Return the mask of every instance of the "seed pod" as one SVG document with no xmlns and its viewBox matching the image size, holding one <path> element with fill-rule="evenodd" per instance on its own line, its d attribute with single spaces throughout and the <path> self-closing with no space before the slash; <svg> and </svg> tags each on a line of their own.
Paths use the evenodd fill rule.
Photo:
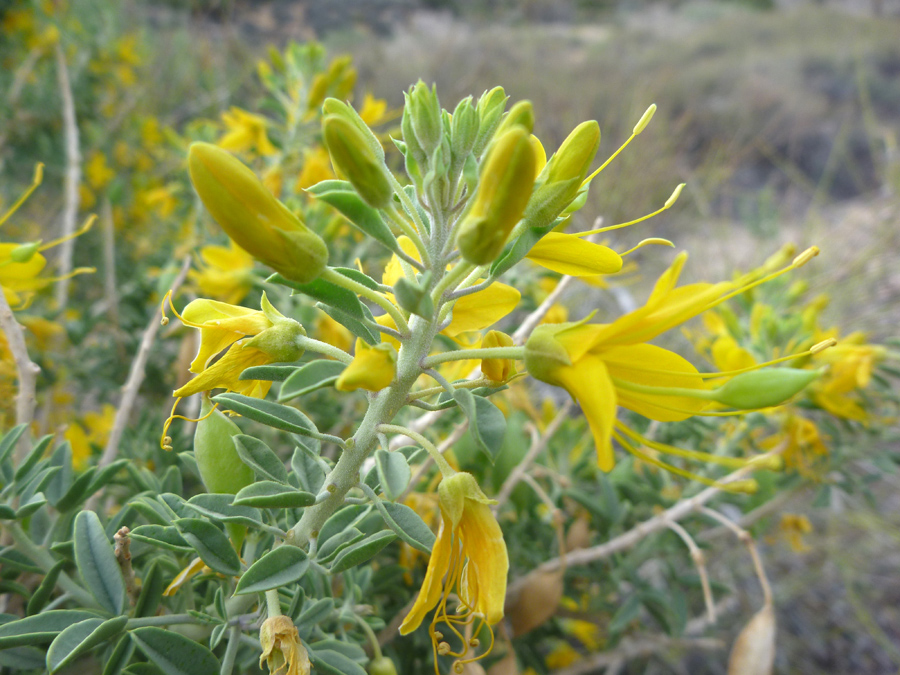
<svg viewBox="0 0 900 675">
<path fill-rule="evenodd" d="M 373 151 L 366 138 L 354 124 L 341 115 L 327 115 L 323 120 L 323 133 L 324 141 L 336 170 L 350 182 L 365 202 L 374 208 L 385 208 L 389 203 L 394 193 L 387 176 L 388 169 Z"/>
<path fill-rule="evenodd" d="M 769 368 L 761 370 L 748 372 L 737 375 L 722 386 L 710 392 L 710 398 L 725 405 L 739 409 L 756 409 L 779 405 L 801 391 L 809 384 L 821 376 L 821 371 L 787 368 Z"/>
<path fill-rule="evenodd" d="M 391 659 L 385 656 L 373 659 L 369 664 L 368 669 L 369 675 L 397 675 L 397 671 L 395 665 Z"/>
<path fill-rule="evenodd" d="M 543 624 L 555 614 L 564 591 L 564 570 L 560 569 L 548 572 L 534 570 L 517 582 L 515 588 L 508 591 L 504 612 L 511 625 L 513 638 L 523 635 Z"/>
<path fill-rule="evenodd" d="M 208 397 L 204 395 L 201 405 L 200 421 L 196 425 L 194 440 L 194 452 L 201 478 L 208 492 L 215 494 L 234 494 L 255 481 L 254 472 L 242 462 L 234 446 L 233 437 L 241 433 L 240 428 L 218 409 L 213 410 Z"/>
<path fill-rule="evenodd" d="M 527 131 L 520 126 L 508 131 L 495 141 L 484 164 L 470 211 L 460 226 L 457 243 L 464 259 L 478 265 L 490 263 L 500 255 L 512 230 L 521 218 L 531 195 L 534 179 L 535 153 Z"/>
<path fill-rule="evenodd" d="M 256 258 L 289 279 L 301 283 L 308 283 L 316 279 L 328 264 L 328 249 L 323 240 L 303 224 L 300 219 L 278 200 L 272 194 L 252 171 L 232 155 L 218 147 L 207 143 L 193 143 L 189 151 L 189 166 L 192 183 L 206 208 L 233 241 Z"/>
<path fill-rule="evenodd" d="M 727 673 L 731 675 L 771 675 L 773 670 L 775 655 L 776 621 L 772 604 L 768 604 L 754 615 L 738 636 L 730 654 Z"/>
</svg>

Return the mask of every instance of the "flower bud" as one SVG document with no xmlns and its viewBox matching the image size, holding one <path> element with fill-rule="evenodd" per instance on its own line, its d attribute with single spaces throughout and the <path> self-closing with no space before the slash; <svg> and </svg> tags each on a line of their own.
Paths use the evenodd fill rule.
<svg viewBox="0 0 900 675">
<path fill-rule="evenodd" d="M 389 204 L 394 192 L 387 177 L 387 169 L 382 161 L 376 155 L 365 137 L 354 124 L 341 115 L 327 115 L 323 120 L 323 133 L 325 144 L 337 172 L 348 179 L 364 201 L 374 208 L 384 208 Z"/>
<path fill-rule="evenodd" d="M 471 97 L 467 97 L 458 104 L 452 115 L 451 128 L 451 153 L 455 161 L 462 161 L 472 151 L 477 138 L 479 127 L 478 114 L 471 101 Z"/>
<path fill-rule="evenodd" d="M 243 488 L 253 483 L 255 479 L 254 472 L 242 462 L 234 446 L 233 437 L 241 433 L 240 428 L 224 414 L 217 409 L 213 409 L 208 397 L 204 394 L 201 404 L 200 419 L 197 423 L 194 436 L 194 453 L 201 479 L 209 493 L 218 494 L 235 494 Z"/>
<path fill-rule="evenodd" d="M 821 375 L 821 371 L 787 368 L 768 368 L 739 374 L 720 387 L 709 392 L 711 399 L 730 407 L 741 409 L 757 409 L 779 405 L 799 392 Z"/>
<path fill-rule="evenodd" d="M 342 372 L 335 383 L 335 388 L 340 391 L 348 392 L 363 389 L 370 391 L 378 391 L 387 387 L 391 384 L 396 374 L 396 361 L 397 357 L 395 348 L 387 343 L 382 343 L 375 346 L 370 346 L 361 340 L 357 338 L 355 355 L 352 361 Z"/>
<path fill-rule="evenodd" d="M 562 182 L 577 178 L 580 183 L 585 177 L 599 147 L 601 134 L 597 121 L 591 120 L 579 124 L 569 135 L 549 162 L 547 166 L 547 176 L 546 183 Z"/>
<path fill-rule="evenodd" d="M 430 319 L 434 314 L 435 308 L 431 297 L 427 290 L 427 284 L 411 282 L 404 277 L 400 277 L 394 285 L 394 294 L 398 304 L 403 309 L 417 315 Z"/>
<path fill-rule="evenodd" d="M 381 656 L 372 660 L 369 664 L 368 671 L 370 675 L 397 675 L 397 671 L 395 665 L 391 659 L 385 656 Z"/>
<path fill-rule="evenodd" d="M 192 183 L 208 211 L 233 241 L 257 259 L 274 269 L 288 279 L 301 283 L 308 283 L 317 278 L 327 265 L 328 251 L 325 242 L 301 222 L 299 218 L 270 193 L 253 172 L 228 152 L 209 143 L 193 143 L 189 151 L 189 166 Z"/>
<path fill-rule="evenodd" d="M 417 140 L 426 155 L 430 156 L 435 149 L 440 146 L 443 138 L 443 124 L 441 110 L 435 87 L 430 88 L 420 80 L 412 89 L 407 101 L 411 114 L 410 120 Z"/>
<path fill-rule="evenodd" d="M 471 209 L 460 227 L 457 242 L 464 259 L 478 265 L 490 263 L 501 253 L 511 231 L 521 218 L 532 192 L 535 161 L 535 153 L 527 131 L 521 127 L 515 127 L 496 140 L 483 166 Z"/>
<path fill-rule="evenodd" d="M 259 636 L 262 649 L 262 654 L 259 661 L 260 670 L 266 664 L 271 675 L 309 675 L 311 667 L 307 650 L 300 640 L 298 631 L 290 617 L 279 615 L 268 617 L 261 627 Z"/>
<path fill-rule="evenodd" d="M 478 133 L 473 150 L 476 156 L 480 155 L 494 136 L 499 125 L 508 99 L 502 87 L 497 87 L 485 93 L 480 97 L 476 107 L 479 120 L 479 126 Z"/>
<path fill-rule="evenodd" d="M 502 359 L 483 359 L 481 363 L 481 370 L 484 376 L 490 380 L 496 382 L 506 382 L 511 377 L 516 374 L 515 364 L 513 359 L 506 358 Z M 514 346 L 514 340 L 508 335 L 499 331 L 492 330 L 487 333 L 482 341 L 481 348 L 506 347 L 510 347 Z"/>
<path fill-rule="evenodd" d="M 323 105 L 323 114 L 327 116 L 330 115 L 335 115 L 343 118 L 354 126 L 366 140 L 372 151 L 379 160 L 384 160 L 384 150 L 380 142 L 373 132 L 355 109 L 348 104 L 335 98 L 327 98 Z"/>
<path fill-rule="evenodd" d="M 496 136 L 500 137 L 507 131 L 518 125 L 524 127 L 530 134 L 533 130 L 534 126 L 534 113 L 531 101 L 520 101 L 513 105 L 509 112 L 506 114 L 496 132 Z"/>
</svg>

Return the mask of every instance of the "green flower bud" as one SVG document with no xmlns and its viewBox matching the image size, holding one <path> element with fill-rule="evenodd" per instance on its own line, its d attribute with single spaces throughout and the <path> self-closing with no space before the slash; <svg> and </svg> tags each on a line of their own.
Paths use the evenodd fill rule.
<svg viewBox="0 0 900 675">
<path fill-rule="evenodd" d="M 515 127 L 497 139 L 483 165 L 471 209 L 460 226 L 457 242 L 463 258 L 472 263 L 480 265 L 490 263 L 501 253 L 511 231 L 521 218 L 531 195 L 533 185 L 536 159 L 534 149 L 529 139 L 529 133 L 522 127 Z"/>
<path fill-rule="evenodd" d="M 218 409 L 214 410 L 208 398 L 205 394 L 202 398 L 200 419 L 197 423 L 194 438 L 194 454 L 202 480 L 208 492 L 215 494 L 234 494 L 255 481 L 254 472 L 242 462 L 235 448 L 233 437 L 242 433 L 239 427 Z"/>
<path fill-rule="evenodd" d="M 499 137 L 505 132 L 517 125 L 525 128 L 529 133 L 533 132 L 535 119 L 532 105 L 530 101 L 520 101 L 513 105 L 509 112 L 504 116 L 500 125 L 497 130 L 496 135 Z"/>
<path fill-rule="evenodd" d="M 472 151 L 479 157 L 494 136 L 499 125 L 508 99 L 502 87 L 496 87 L 481 96 L 476 107 L 479 120 L 478 134 Z"/>
<path fill-rule="evenodd" d="M 404 277 L 400 277 L 394 287 L 394 294 L 398 304 L 403 309 L 417 315 L 430 319 L 434 314 L 435 308 L 430 295 L 427 290 L 427 279 L 423 279 L 421 283 L 415 283 L 408 280 Z"/>
<path fill-rule="evenodd" d="M 597 151 L 600 140 L 600 130 L 596 121 L 589 121 L 581 124 L 573 130 L 545 167 L 537 181 L 538 186 L 528 203 L 525 212 L 525 217 L 531 227 L 544 227 L 553 222 L 579 195 L 579 190 Z"/>
<path fill-rule="evenodd" d="M 337 172 L 349 180 L 362 199 L 374 208 L 385 208 L 393 197 L 393 191 L 387 176 L 387 168 L 379 157 L 374 152 L 364 136 L 354 124 L 341 115 L 327 115 L 323 120 L 323 134 L 325 143 Z"/>
<path fill-rule="evenodd" d="M 29 262 L 40 250 L 41 241 L 37 241 L 19 245 L 10 251 L 10 258 L 12 262 L 21 264 Z"/>
<path fill-rule="evenodd" d="M 443 136 L 443 126 L 441 110 L 435 87 L 430 88 L 420 80 L 411 90 L 407 104 L 411 109 L 411 123 L 417 139 L 426 155 L 430 155 L 441 143 Z"/>
<path fill-rule="evenodd" d="M 368 671 L 370 675 L 397 675 L 397 671 L 393 662 L 389 657 L 382 656 L 372 660 L 369 664 Z"/>
<path fill-rule="evenodd" d="M 779 405 L 801 391 L 809 384 L 821 376 L 821 371 L 787 368 L 771 368 L 743 373 L 734 377 L 722 386 L 710 392 L 710 399 L 737 409 L 757 409 Z"/>
<path fill-rule="evenodd" d="M 335 115 L 343 118 L 352 124 L 361 134 L 365 139 L 375 156 L 382 160 L 384 159 L 384 150 L 381 143 L 369 127 L 352 106 L 337 99 L 333 98 L 327 98 L 323 105 L 323 115 Z"/>
<path fill-rule="evenodd" d="M 451 150 L 454 161 L 463 161 L 473 149 L 478 133 L 479 123 L 477 111 L 473 105 L 471 97 L 467 97 L 459 103 L 453 113 L 451 125 Z"/>
<path fill-rule="evenodd" d="M 189 167 L 192 183 L 208 211 L 235 243 L 259 260 L 289 279 L 301 283 L 308 283 L 316 279 L 328 264 L 328 250 L 324 241 L 302 223 L 300 219 L 275 197 L 271 193 L 251 170 L 229 153 L 214 145 L 206 143 L 193 143 L 189 151 Z"/>
</svg>

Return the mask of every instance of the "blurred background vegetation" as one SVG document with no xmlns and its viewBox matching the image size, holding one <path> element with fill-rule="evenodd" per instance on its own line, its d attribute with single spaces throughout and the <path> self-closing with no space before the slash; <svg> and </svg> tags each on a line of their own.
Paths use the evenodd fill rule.
<svg viewBox="0 0 900 675">
<path fill-rule="evenodd" d="M 822 256 L 803 274 L 813 294 L 828 294 L 824 323 L 865 331 L 874 343 L 895 337 L 900 307 L 900 6 L 898 0 L 732 0 L 728 1 L 494 0 L 164 1 L 58 0 L 82 25 L 66 37 L 74 58 L 69 63 L 85 165 L 81 218 L 101 207 L 90 193 L 108 185 L 114 220 L 129 255 L 118 257 L 118 332 L 105 334 L 91 331 L 109 311 L 101 284 L 73 283 L 73 292 L 88 311 L 65 320 L 66 338 L 81 347 L 84 358 L 68 364 L 69 376 L 92 380 L 102 392 L 121 385 L 123 356 L 134 353 L 148 316 L 142 309 L 167 281 L 164 270 L 187 253 L 178 236 L 184 224 L 167 218 L 169 201 L 193 202 L 193 194 L 165 190 L 184 179 L 185 164 L 174 154 L 155 151 L 198 120 L 216 120 L 232 105 L 246 106 L 263 95 L 255 65 L 273 45 L 280 49 L 290 40 L 321 40 L 331 55 L 350 53 L 358 71 L 356 101 L 371 93 L 398 109 L 404 89 L 418 79 L 436 83 L 446 103 L 501 83 L 513 98 L 533 101 L 537 135 L 554 148 L 581 119 L 599 119 L 603 135 L 601 157 L 619 147 L 650 102 L 660 107 L 651 127 L 602 175 L 582 213 L 613 223 L 635 218 L 659 208 L 680 181 L 688 184 L 677 206 L 644 228 L 692 252 L 687 280 L 725 278 L 736 268 L 746 269 L 787 241 L 822 247 Z M 790 547 L 773 517 L 759 530 L 776 591 L 779 624 L 777 673 L 895 673 L 900 665 L 900 480 L 890 463 L 873 468 L 861 449 L 850 472 L 878 477 L 867 497 L 831 491 L 810 514 L 813 531 L 801 547 Z M 27 186 L 37 159 L 47 164 L 40 198 L 26 204 L 21 221 L 5 225 L 4 240 L 61 212 L 66 160 L 58 91 L 28 86 L 51 68 L 39 28 L 16 24 L 25 0 L 0 0 L 0 44 L 16 31 L 33 29 L 30 68 L 23 70 L 20 51 L 0 49 L 0 185 L 7 204 Z M 140 149 L 127 165 L 148 164 L 138 198 L 127 204 L 115 192 L 124 189 L 124 166 L 102 167 L 97 152 L 113 158 L 119 137 Z M 720 672 L 724 657 L 681 655 L 637 663 L 633 672 Z M 163 399 L 174 384 L 165 373 L 179 346 L 162 342 L 167 357 L 150 361 L 146 389 Z M 752 580 L 744 554 L 712 559 L 711 575 Z M 104 241 L 95 229 L 76 250 L 76 265 L 98 265 Z M 146 409 L 128 434 L 137 438 L 159 425 L 159 410 Z M 782 509 L 806 510 L 816 490 L 797 492 Z M 668 254 L 647 249 L 647 266 L 656 270 Z M 101 411 L 104 401 L 78 401 L 81 413 Z M 897 445 L 896 425 L 894 433 L 871 442 Z M 568 299 L 570 315 L 580 316 L 577 297 Z M 138 235 L 165 222 L 152 239 Z M 638 289 L 653 280 L 636 279 Z"/>
</svg>

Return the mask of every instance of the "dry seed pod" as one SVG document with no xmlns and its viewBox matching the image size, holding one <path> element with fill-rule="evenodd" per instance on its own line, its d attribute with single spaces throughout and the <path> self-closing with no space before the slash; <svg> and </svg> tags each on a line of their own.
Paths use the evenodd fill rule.
<svg viewBox="0 0 900 675">
<path fill-rule="evenodd" d="M 532 571 L 518 582 L 514 591 L 507 596 L 504 612 L 512 628 L 512 637 L 518 637 L 541 625 L 554 615 L 563 594 L 564 586 L 563 580 L 564 570 L 558 569 L 550 572 Z"/>
<path fill-rule="evenodd" d="M 767 604 L 760 611 L 755 614 L 740 633 L 735 642 L 729 658 L 727 675 L 772 675 L 775 656 L 775 647 L 776 625 L 774 610 L 771 604 Z"/>
<path fill-rule="evenodd" d="M 492 665 L 486 675 L 519 675 L 519 670 L 515 654 L 510 648 L 507 652 L 506 656 Z"/>
<path fill-rule="evenodd" d="M 565 542 L 565 547 L 567 552 L 587 547 L 589 545 L 591 536 L 590 525 L 590 517 L 586 512 L 582 512 L 574 521 L 567 532 Z"/>
</svg>

